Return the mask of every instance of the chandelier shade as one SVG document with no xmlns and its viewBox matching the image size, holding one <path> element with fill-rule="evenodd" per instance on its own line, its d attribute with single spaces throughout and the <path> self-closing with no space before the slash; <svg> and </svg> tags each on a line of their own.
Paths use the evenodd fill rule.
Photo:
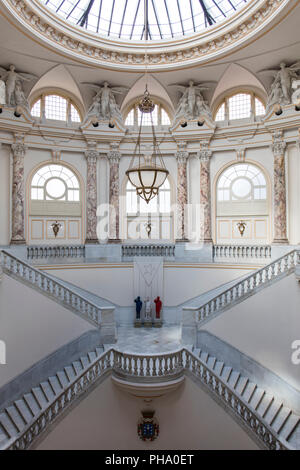
<svg viewBox="0 0 300 470">
<path fill-rule="evenodd" d="M 159 188 L 165 181 L 167 177 L 169 172 L 164 168 L 156 166 L 149 166 L 143 165 L 138 167 L 132 168 L 126 171 L 126 175 L 127 175 L 131 183 L 136 189 L 138 195 L 142 198 L 148 203 L 154 197 L 158 194 Z"/>
</svg>

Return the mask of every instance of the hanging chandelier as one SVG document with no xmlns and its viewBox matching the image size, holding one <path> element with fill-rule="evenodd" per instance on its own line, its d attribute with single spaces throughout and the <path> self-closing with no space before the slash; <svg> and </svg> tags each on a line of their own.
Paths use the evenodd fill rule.
<svg viewBox="0 0 300 470">
<path fill-rule="evenodd" d="M 160 188 L 165 181 L 169 173 L 164 164 L 162 156 L 160 152 L 155 133 L 152 114 L 155 108 L 155 104 L 152 100 L 147 87 L 147 65 L 145 72 L 146 80 L 146 87 L 143 97 L 139 103 L 138 107 L 141 113 L 138 136 L 133 156 L 129 168 L 126 172 L 130 182 L 136 189 L 137 194 L 148 203 L 153 198 L 158 194 Z M 143 123 L 143 118 L 145 114 L 150 114 L 152 133 L 152 150 L 150 155 L 142 155 L 141 150 L 141 135 Z M 145 27 L 144 25 L 146 45 L 148 38 L 148 31 L 149 27 L 148 20 L 148 0 L 145 0 Z M 145 56 L 147 59 L 147 46 L 145 52 Z"/>
</svg>

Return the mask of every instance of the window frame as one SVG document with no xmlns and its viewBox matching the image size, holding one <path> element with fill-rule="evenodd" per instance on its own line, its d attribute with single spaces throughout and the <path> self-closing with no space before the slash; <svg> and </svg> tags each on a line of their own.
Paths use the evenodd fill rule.
<svg viewBox="0 0 300 470">
<path fill-rule="evenodd" d="M 253 121 L 261 119 L 264 115 L 260 114 L 256 116 L 256 99 L 266 108 L 266 102 L 264 98 L 261 93 L 257 90 L 250 89 L 244 88 L 236 88 L 229 92 L 223 93 L 221 98 L 217 102 L 216 106 L 213 107 L 213 120 L 217 123 L 224 123 L 226 124 L 238 121 Z M 246 117 L 242 117 L 230 119 L 229 100 L 236 95 L 240 94 L 245 94 L 250 95 L 251 105 L 250 112 L 250 116 Z M 216 120 L 216 117 L 219 111 L 223 104 L 225 105 L 224 120 Z"/>
<path fill-rule="evenodd" d="M 167 106 L 163 103 L 157 99 L 152 96 L 152 100 L 157 107 L 157 118 L 158 116 L 157 124 L 154 124 L 155 127 L 162 126 L 171 126 L 173 118 Z M 138 106 L 142 97 L 141 96 L 129 105 L 124 113 L 124 120 L 125 126 L 139 127 L 139 111 Z M 170 123 L 168 124 L 162 124 L 162 110 L 166 113 L 169 119 Z M 133 124 L 126 124 L 127 116 L 133 111 L 134 113 Z M 150 127 L 152 126 L 147 124 L 141 127 Z"/>
<path fill-rule="evenodd" d="M 31 176 L 29 190 L 29 196 L 30 202 L 39 203 L 49 203 L 76 204 L 81 205 L 82 201 L 81 183 L 79 177 L 74 171 L 74 170 L 60 162 L 48 162 L 36 169 Z M 67 170 L 72 173 L 72 179 L 74 176 L 79 187 L 70 186 L 67 184 L 67 180 L 60 175 L 51 175 L 45 178 L 42 173 L 39 177 L 44 179 L 43 185 L 33 184 L 34 177 L 44 168 L 48 168 L 52 166 L 60 167 Z M 53 179 L 59 179 L 64 183 L 65 187 L 65 191 L 63 195 L 56 198 L 50 195 L 47 191 L 47 186 L 48 182 Z M 43 198 L 32 198 L 32 190 L 42 191 L 43 194 Z M 69 199 L 69 191 L 78 192 L 78 200 L 73 199 Z M 47 172 L 43 173 L 46 174 Z"/>
<path fill-rule="evenodd" d="M 42 121 L 53 122 L 65 123 L 68 125 L 80 125 L 83 121 L 83 116 L 85 115 L 85 111 L 83 107 L 74 96 L 59 89 L 51 88 L 47 88 L 36 93 L 29 99 L 30 111 L 40 100 L 40 117 L 34 116 L 33 117 Z M 66 115 L 67 119 L 65 120 L 52 119 L 46 117 L 46 108 L 45 104 L 47 96 L 54 96 L 52 95 L 65 99 L 67 102 Z M 73 106 L 79 115 L 80 121 L 73 121 L 71 117 L 71 106 Z"/>
</svg>

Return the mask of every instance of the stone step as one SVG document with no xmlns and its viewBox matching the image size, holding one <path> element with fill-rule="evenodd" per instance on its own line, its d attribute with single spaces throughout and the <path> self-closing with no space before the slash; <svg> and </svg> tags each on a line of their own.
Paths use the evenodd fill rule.
<svg viewBox="0 0 300 470">
<path fill-rule="evenodd" d="M 223 380 L 227 383 L 230 377 L 231 373 L 233 369 L 231 367 L 227 366 L 225 366 L 222 371 L 221 376 Z"/>
<path fill-rule="evenodd" d="M 76 374 L 76 376 L 80 375 L 82 373 L 83 369 L 82 363 L 78 361 L 74 361 L 72 364 L 74 370 Z"/>
<path fill-rule="evenodd" d="M 247 402 L 249 403 L 254 393 L 257 388 L 257 386 L 256 384 L 252 382 L 248 382 L 248 383 L 242 395 L 243 399 Z"/>
<path fill-rule="evenodd" d="M 200 356 L 199 356 L 201 360 L 205 363 L 207 362 L 209 355 L 207 352 L 203 351 L 201 351 Z"/>
<path fill-rule="evenodd" d="M 34 416 L 33 412 L 31 410 L 27 404 L 24 399 L 19 399 L 21 400 L 18 400 L 14 403 L 19 412 L 26 423 L 27 424 L 31 422 Z"/>
<path fill-rule="evenodd" d="M 45 394 L 41 388 L 40 387 L 36 387 L 32 389 L 32 393 L 37 401 L 41 408 L 42 409 L 47 407 L 49 402 Z"/>
<path fill-rule="evenodd" d="M 217 361 L 214 368 L 215 373 L 220 376 L 223 370 L 224 366 L 224 362 L 220 361 Z"/>
<path fill-rule="evenodd" d="M 242 395 L 247 385 L 248 385 L 249 379 L 245 377 L 241 376 L 240 377 L 236 385 L 235 389 L 239 395 Z"/>
<path fill-rule="evenodd" d="M 24 420 L 20 414 L 17 409 L 14 405 L 13 405 L 6 408 L 5 411 L 8 415 L 18 430 L 18 432 L 21 432 L 24 428 L 26 424 Z"/>
<path fill-rule="evenodd" d="M 88 358 L 90 362 L 91 363 L 95 361 L 97 357 L 95 352 L 89 352 L 88 354 Z"/>
<path fill-rule="evenodd" d="M 281 401 L 275 399 L 272 403 L 264 417 L 264 418 L 267 422 L 270 426 L 275 419 L 277 415 L 280 411 L 282 409 L 283 405 Z"/>
<path fill-rule="evenodd" d="M 49 377 L 48 381 L 50 384 L 55 395 L 57 395 L 61 393 L 63 389 L 63 388 L 58 380 L 58 378 L 54 376 L 50 376 L 52 377 Z"/>
<path fill-rule="evenodd" d="M 18 429 L 7 413 L 6 413 L 4 409 L 4 412 L 0 413 L 0 423 L 5 432 L 9 438 L 12 437 L 18 433 L 19 431 Z"/>
<path fill-rule="evenodd" d="M 265 390 L 264 390 L 260 388 L 256 388 L 256 389 L 249 403 L 255 410 L 257 409 L 265 394 Z"/>
<path fill-rule="evenodd" d="M 48 381 L 46 382 L 42 382 L 40 385 L 40 387 L 43 391 L 48 401 L 49 402 L 50 402 L 55 398 L 55 394 L 52 389 Z"/>
<path fill-rule="evenodd" d="M 300 418 L 299 416 L 292 413 L 289 417 L 286 422 L 282 428 L 279 432 L 280 436 L 285 439 L 288 440 L 297 426 L 300 422 Z"/>
<path fill-rule="evenodd" d="M 211 368 L 211 369 L 215 369 L 214 368 L 216 361 L 216 357 L 210 356 L 209 357 L 207 361 L 207 366 Z"/>
<path fill-rule="evenodd" d="M 277 415 L 276 417 L 271 424 L 273 429 L 279 434 L 284 425 L 292 413 L 291 409 L 287 407 L 282 407 L 280 411 Z"/>
<path fill-rule="evenodd" d="M 104 352 L 104 348 L 102 347 L 97 347 L 96 350 L 97 357 L 103 354 Z"/>
<path fill-rule="evenodd" d="M 1 424 L 0 425 L 0 444 L 4 442 L 2 441 L 6 441 L 9 437 L 7 433 L 4 428 L 3 428 Z"/>
<path fill-rule="evenodd" d="M 228 386 L 229 384 L 234 390 L 235 388 L 235 387 L 240 377 L 240 373 L 236 371 L 233 371 L 230 376 L 230 378 L 228 382 Z"/>
<path fill-rule="evenodd" d="M 258 407 L 257 408 L 257 412 L 263 417 L 264 417 L 271 405 L 274 400 L 274 397 L 271 395 L 267 393 L 266 392 Z"/>
<path fill-rule="evenodd" d="M 41 406 L 33 394 L 34 393 L 27 393 L 29 394 L 25 394 L 23 398 L 28 407 L 34 416 L 39 413 L 39 412 L 42 408 Z"/>
<path fill-rule="evenodd" d="M 87 356 L 82 356 L 81 358 L 80 356 L 80 361 L 82 365 L 82 366 L 85 370 L 90 364 L 89 360 Z"/>
<path fill-rule="evenodd" d="M 73 367 L 69 366 L 66 366 L 64 369 L 65 372 L 70 382 L 72 382 L 76 377 L 75 371 L 74 371 Z"/>
<path fill-rule="evenodd" d="M 56 375 L 60 384 L 64 389 L 67 388 L 70 383 L 70 382 L 64 371 L 58 371 Z"/>
</svg>

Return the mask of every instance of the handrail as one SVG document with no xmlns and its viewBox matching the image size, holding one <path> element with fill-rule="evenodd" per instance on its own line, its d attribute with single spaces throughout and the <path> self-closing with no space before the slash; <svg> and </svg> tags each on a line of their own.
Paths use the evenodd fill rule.
<svg viewBox="0 0 300 470">
<path fill-rule="evenodd" d="M 218 244 L 213 246 L 213 258 L 245 258 L 262 259 L 271 258 L 271 252 L 272 248 L 271 245 L 234 245 Z"/>
<path fill-rule="evenodd" d="M 291 251 L 267 265 L 257 270 L 253 273 L 239 281 L 234 285 L 220 293 L 199 307 L 183 307 L 184 310 L 191 310 L 197 312 L 196 317 L 196 322 L 202 322 L 215 313 L 222 310 L 243 298 L 245 298 L 256 289 L 268 283 L 279 276 L 292 270 L 300 260 L 300 251 L 296 250 Z"/>
<path fill-rule="evenodd" d="M 85 257 L 85 245 L 31 245 L 27 247 L 27 259 L 32 259 L 55 258 L 64 258 L 68 257 L 75 258 Z"/>
<path fill-rule="evenodd" d="M 175 257 L 175 244 L 122 244 L 122 257 L 145 256 L 156 256 Z"/>
<path fill-rule="evenodd" d="M 89 367 L 83 372 L 50 403 L 46 409 L 42 410 L 37 418 L 14 437 L 5 444 L 4 448 L 10 450 L 23 450 L 29 448 L 45 429 L 80 396 L 84 393 L 101 377 L 108 372 L 118 372 L 123 371 L 125 375 L 145 380 L 150 377 L 157 378 L 170 377 L 180 371 L 182 374 L 187 372 L 193 375 L 244 424 L 253 435 L 266 449 L 277 450 L 294 449 L 273 430 L 269 424 L 228 385 L 207 366 L 201 359 L 185 348 L 173 353 L 153 355 L 147 355 L 125 354 L 112 348 L 93 361 Z M 148 366 L 150 359 L 155 364 L 160 365 L 152 370 Z M 144 364 L 143 368 L 136 367 L 139 362 Z"/>
<path fill-rule="evenodd" d="M 101 325 L 101 308 L 83 296 L 78 294 L 58 281 L 11 254 L 3 250 L 0 253 L 0 262 L 4 270 L 22 279 L 28 283 L 34 286 L 48 295 L 67 306 L 94 325 L 98 327 Z"/>
</svg>

